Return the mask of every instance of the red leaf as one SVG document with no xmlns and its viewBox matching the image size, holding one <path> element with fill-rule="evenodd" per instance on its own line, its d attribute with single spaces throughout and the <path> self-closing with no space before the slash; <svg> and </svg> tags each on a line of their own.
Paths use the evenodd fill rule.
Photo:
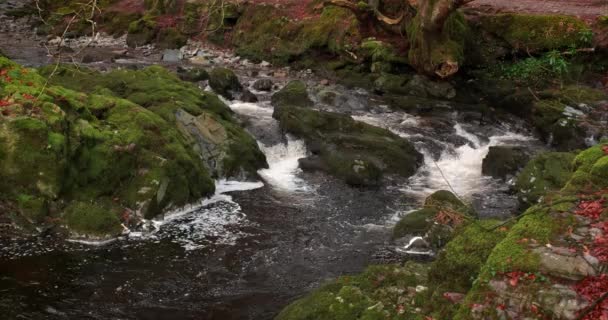
<svg viewBox="0 0 608 320">
<path fill-rule="evenodd" d="M 604 153 L 608 155 L 608 145 L 606 145 L 602 147 L 602 149 L 604 152 Z"/>
<path fill-rule="evenodd" d="M 10 101 L 0 99 L 0 107 L 5 107 L 10 105 L 13 103 L 8 102 Z"/>
<path fill-rule="evenodd" d="M 589 302 L 592 303 L 608 292 L 608 275 L 603 274 L 599 276 L 589 276 L 582 280 L 573 287 L 575 291 Z M 595 308 L 588 313 L 582 320 L 594 320 L 601 319 L 605 316 L 608 309 L 608 300 L 603 300 L 602 302 L 595 306 Z"/>
<path fill-rule="evenodd" d="M 579 215 L 587 217 L 593 219 L 598 219 L 604 209 L 603 207 L 604 199 L 599 200 L 581 201 L 575 213 Z"/>
</svg>

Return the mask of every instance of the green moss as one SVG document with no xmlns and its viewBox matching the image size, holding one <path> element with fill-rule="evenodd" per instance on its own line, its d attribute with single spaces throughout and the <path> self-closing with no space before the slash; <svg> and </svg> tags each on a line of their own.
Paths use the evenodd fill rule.
<svg viewBox="0 0 608 320">
<path fill-rule="evenodd" d="M 495 34 L 507 41 L 513 48 L 530 52 L 554 50 L 572 47 L 586 46 L 590 44 L 581 39 L 581 33 L 590 30 L 584 22 L 577 18 L 569 16 L 551 15 L 506 14 L 499 14 L 482 17 L 482 28 Z"/>
<path fill-rule="evenodd" d="M 237 48 L 238 54 L 254 60 L 270 60 L 276 63 L 288 63 L 307 55 L 312 55 L 322 52 L 330 54 L 338 54 L 358 37 L 357 20 L 347 9 L 330 6 L 324 8 L 322 13 L 319 17 L 297 21 L 291 21 L 283 16 L 282 12 L 274 6 L 252 5 L 246 7 L 235 28 L 233 43 Z"/>
<path fill-rule="evenodd" d="M 119 234 L 122 229 L 116 212 L 114 212 L 110 209 L 95 204 L 80 202 L 75 202 L 66 208 L 64 216 L 65 223 L 70 229 L 79 234 L 99 236 L 115 235 Z"/>
<path fill-rule="evenodd" d="M 354 276 L 344 276 L 334 282 L 330 283 L 301 299 L 294 302 L 284 309 L 275 319 L 279 320 L 330 319 L 360 320 L 409 318 L 416 319 L 416 310 L 421 304 L 417 299 L 414 287 L 425 284 L 426 278 L 426 267 L 409 261 L 403 266 L 390 265 L 370 266 L 361 274 Z M 401 306 L 402 311 L 400 314 L 398 306 Z"/>
<path fill-rule="evenodd" d="M 135 47 L 140 46 L 151 43 L 157 36 L 157 29 L 155 20 L 149 16 L 145 16 L 138 20 L 134 21 L 130 23 L 128 28 L 127 43 L 130 47 Z"/>
<path fill-rule="evenodd" d="M 583 151 L 576 156 L 572 163 L 575 169 L 574 173 L 563 190 L 569 192 L 576 192 L 591 187 L 598 188 L 600 189 L 608 184 L 604 178 L 606 177 L 606 161 L 606 153 L 602 150 L 607 144 L 603 143 L 595 146 Z"/>
<path fill-rule="evenodd" d="M 522 202 L 528 205 L 533 205 L 544 195 L 552 191 L 556 191 L 562 188 L 568 181 L 574 172 L 572 164 L 575 155 L 571 153 L 550 152 L 541 154 L 530 161 L 517 177 L 515 187 L 518 192 L 518 196 Z"/>
<path fill-rule="evenodd" d="M 506 237 L 507 232 L 501 229 L 492 229 L 501 222 L 493 220 L 476 221 L 461 227 L 453 238 L 440 253 L 437 259 L 430 266 L 428 275 L 429 289 L 427 293 L 429 302 L 425 307 L 427 313 L 438 319 L 452 319 L 458 308 L 442 295 L 447 292 L 465 293 L 470 290 L 482 267 L 495 246 Z"/>
<path fill-rule="evenodd" d="M 32 196 L 32 195 L 21 194 L 17 196 L 17 201 L 20 212 L 30 221 L 35 224 L 42 224 L 48 216 L 48 205 L 46 199 L 39 197 Z"/>
<path fill-rule="evenodd" d="M 158 36 L 158 40 L 156 46 L 162 49 L 178 49 L 182 47 L 187 44 L 187 37 L 180 32 L 180 31 L 175 28 L 166 28 L 168 29 L 163 29 L 159 31 Z"/>
</svg>

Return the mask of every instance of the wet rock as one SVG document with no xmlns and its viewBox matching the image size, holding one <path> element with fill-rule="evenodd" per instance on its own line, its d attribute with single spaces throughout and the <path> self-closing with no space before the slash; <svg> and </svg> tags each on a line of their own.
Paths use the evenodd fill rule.
<svg viewBox="0 0 608 320">
<path fill-rule="evenodd" d="M 284 88 L 272 95 L 272 105 L 276 107 L 288 106 L 293 107 L 309 107 L 313 106 L 313 101 L 309 97 L 306 84 L 304 82 L 297 80 L 289 82 Z"/>
<path fill-rule="evenodd" d="M 553 276 L 574 280 L 580 280 L 588 276 L 592 276 L 596 274 L 595 267 L 582 257 L 577 255 L 573 256 L 569 255 L 565 255 L 545 247 L 533 248 L 533 252 L 539 255 L 540 259 L 540 269 L 545 272 Z"/>
<path fill-rule="evenodd" d="M 248 102 L 253 103 L 258 101 L 258 100 L 257 96 L 250 91 L 246 89 L 244 89 L 240 96 L 240 100 L 244 102 Z"/>
<path fill-rule="evenodd" d="M 273 103 L 280 102 L 280 106 L 275 107 L 273 117 L 278 120 L 283 130 L 304 139 L 308 146 L 317 146 L 319 150 L 318 154 L 324 165 L 321 169 L 353 186 L 377 186 L 384 173 L 396 174 L 408 177 L 414 174 L 423 161 L 422 155 L 406 140 L 386 130 L 353 120 L 350 116 L 331 112 L 322 112 L 300 107 L 285 105 L 294 100 L 286 98 L 289 94 L 278 99 L 273 97 Z M 304 85 L 304 92 L 298 90 L 300 95 L 306 94 Z M 302 100 L 295 100 L 297 104 Z"/>
<path fill-rule="evenodd" d="M 483 160 L 482 167 L 482 174 L 501 179 L 505 179 L 516 174 L 519 170 L 523 168 L 528 161 L 530 157 L 526 149 L 521 147 L 513 146 L 491 146 L 487 155 Z"/>
<path fill-rule="evenodd" d="M 226 155 L 224 151 L 227 143 L 228 135 L 224 127 L 211 116 L 205 112 L 199 116 L 194 116 L 181 109 L 176 112 L 176 118 L 180 131 L 196 143 L 195 151 L 199 153 L 207 167 L 213 172 L 222 172 L 223 159 Z"/>
<path fill-rule="evenodd" d="M 177 70 L 179 78 L 185 81 L 192 82 L 198 82 L 206 80 L 209 78 L 209 75 L 206 70 L 205 70 L 201 68 L 196 68 L 187 69 L 180 67 L 179 66 Z"/>
<path fill-rule="evenodd" d="M 228 99 L 234 99 L 234 94 L 241 91 L 243 87 L 240 83 L 238 78 L 235 73 L 231 70 L 226 68 L 215 68 L 210 72 L 209 77 L 209 84 L 214 91 Z"/>
<path fill-rule="evenodd" d="M 273 86 L 273 81 L 270 79 L 258 79 L 253 83 L 253 87 L 255 90 L 262 91 L 271 91 Z"/>
<path fill-rule="evenodd" d="M 162 61 L 172 63 L 176 63 L 182 60 L 183 56 L 180 50 L 172 49 L 163 50 Z"/>
</svg>

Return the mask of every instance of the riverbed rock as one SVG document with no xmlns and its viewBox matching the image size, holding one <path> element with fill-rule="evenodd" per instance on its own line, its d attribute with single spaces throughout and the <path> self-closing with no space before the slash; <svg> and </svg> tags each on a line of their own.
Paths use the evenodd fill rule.
<svg viewBox="0 0 608 320">
<path fill-rule="evenodd" d="M 309 148 L 314 147 L 322 161 L 327 172 L 353 186 L 377 186 L 384 174 L 397 174 L 407 178 L 414 174 L 423 161 L 422 155 L 406 140 L 384 129 L 353 120 L 350 116 L 336 113 L 318 111 L 307 108 L 286 105 L 291 99 L 274 99 L 275 104 L 280 101 L 280 106 L 276 106 L 273 117 L 278 120 L 283 130 L 305 140 Z"/>
<path fill-rule="evenodd" d="M 256 80 L 253 84 L 253 88 L 256 90 L 261 91 L 271 91 L 274 84 L 272 80 L 270 79 L 264 78 L 266 79 L 260 79 Z"/>
<path fill-rule="evenodd" d="M 313 102 L 309 97 L 306 84 L 303 81 L 295 80 L 290 82 L 284 87 L 279 91 L 272 95 L 272 105 L 276 107 L 286 106 L 301 107 L 309 107 L 313 106 Z"/>
<path fill-rule="evenodd" d="M 258 102 L 258 97 L 250 91 L 247 89 L 243 89 L 242 93 L 240 95 L 239 100 L 246 102 L 253 103 Z"/>
<path fill-rule="evenodd" d="M 190 82 L 197 82 L 204 81 L 209 79 L 209 75 L 207 71 L 204 69 L 195 67 L 195 68 L 186 69 L 179 67 L 178 68 L 178 75 L 180 78 L 182 80 Z"/>
<path fill-rule="evenodd" d="M 167 49 L 163 51 L 162 60 L 164 62 L 172 63 L 176 63 L 182 60 L 183 58 L 182 52 L 176 49 Z"/>
<path fill-rule="evenodd" d="M 521 147 L 513 146 L 491 146 L 487 155 L 483 160 L 482 167 L 482 172 L 484 175 L 491 176 L 495 178 L 504 179 L 514 175 L 526 165 L 530 157 L 526 149 Z"/>
<path fill-rule="evenodd" d="M 234 99 L 234 94 L 241 91 L 242 87 L 237 76 L 232 70 L 225 68 L 218 67 L 212 70 L 209 74 L 209 84 L 214 91 L 228 99 Z"/>
</svg>

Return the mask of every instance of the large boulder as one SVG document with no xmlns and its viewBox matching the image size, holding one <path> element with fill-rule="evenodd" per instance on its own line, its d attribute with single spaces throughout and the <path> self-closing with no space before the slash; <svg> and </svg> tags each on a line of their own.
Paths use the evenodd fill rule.
<svg viewBox="0 0 608 320">
<path fill-rule="evenodd" d="M 299 80 L 295 80 L 290 82 L 284 87 L 279 91 L 275 93 L 272 97 L 272 105 L 276 107 L 286 106 L 301 107 L 309 107 L 313 106 L 313 101 L 308 97 L 307 87 L 305 83 Z"/>
<path fill-rule="evenodd" d="M 151 218 L 168 210 L 186 205 L 214 193 L 214 177 L 252 178 L 258 170 L 267 164 L 254 139 L 247 134 L 232 117 L 230 110 L 215 94 L 202 92 L 191 84 L 181 81 L 172 73 L 160 67 L 151 67 L 140 71 L 120 70 L 102 73 L 84 68 L 61 67 L 56 70 L 44 68 L 39 72 L 55 74 L 50 84 L 34 70 L 25 69 L 4 58 L 0 58 L 0 69 L 8 75 L 0 84 L 1 97 L 0 130 L 0 204 L 10 211 L 5 215 L 24 230 L 41 230 L 54 225 L 61 225 L 74 236 L 101 239 L 115 236 L 124 230 L 121 225 L 134 226 L 143 218 Z M 190 114 L 206 145 L 194 139 L 188 130 L 180 130 L 183 114 Z"/>
<path fill-rule="evenodd" d="M 530 157 L 526 149 L 521 147 L 513 146 L 491 146 L 487 155 L 483 160 L 482 167 L 482 173 L 485 175 L 495 177 L 493 178 L 505 179 L 516 174 L 519 170 L 523 168 L 528 161 Z"/>
<path fill-rule="evenodd" d="M 350 185 L 357 186 L 375 186 L 379 184 L 383 174 L 397 174 L 407 178 L 414 174 L 423 161 L 423 156 L 406 140 L 384 129 L 353 120 L 350 116 L 336 113 L 318 111 L 307 108 L 283 105 L 275 108 L 273 116 L 279 121 L 283 130 L 305 140 L 313 155 L 311 159 L 316 159 L 318 164 L 313 167 L 327 172 L 343 180 Z"/>
<path fill-rule="evenodd" d="M 214 91 L 228 99 L 233 99 L 235 93 L 242 91 L 242 86 L 240 83 L 238 78 L 232 70 L 225 68 L 220 67 L 212 70 L 209 74 L 209 84 Z"/>
</svg>

